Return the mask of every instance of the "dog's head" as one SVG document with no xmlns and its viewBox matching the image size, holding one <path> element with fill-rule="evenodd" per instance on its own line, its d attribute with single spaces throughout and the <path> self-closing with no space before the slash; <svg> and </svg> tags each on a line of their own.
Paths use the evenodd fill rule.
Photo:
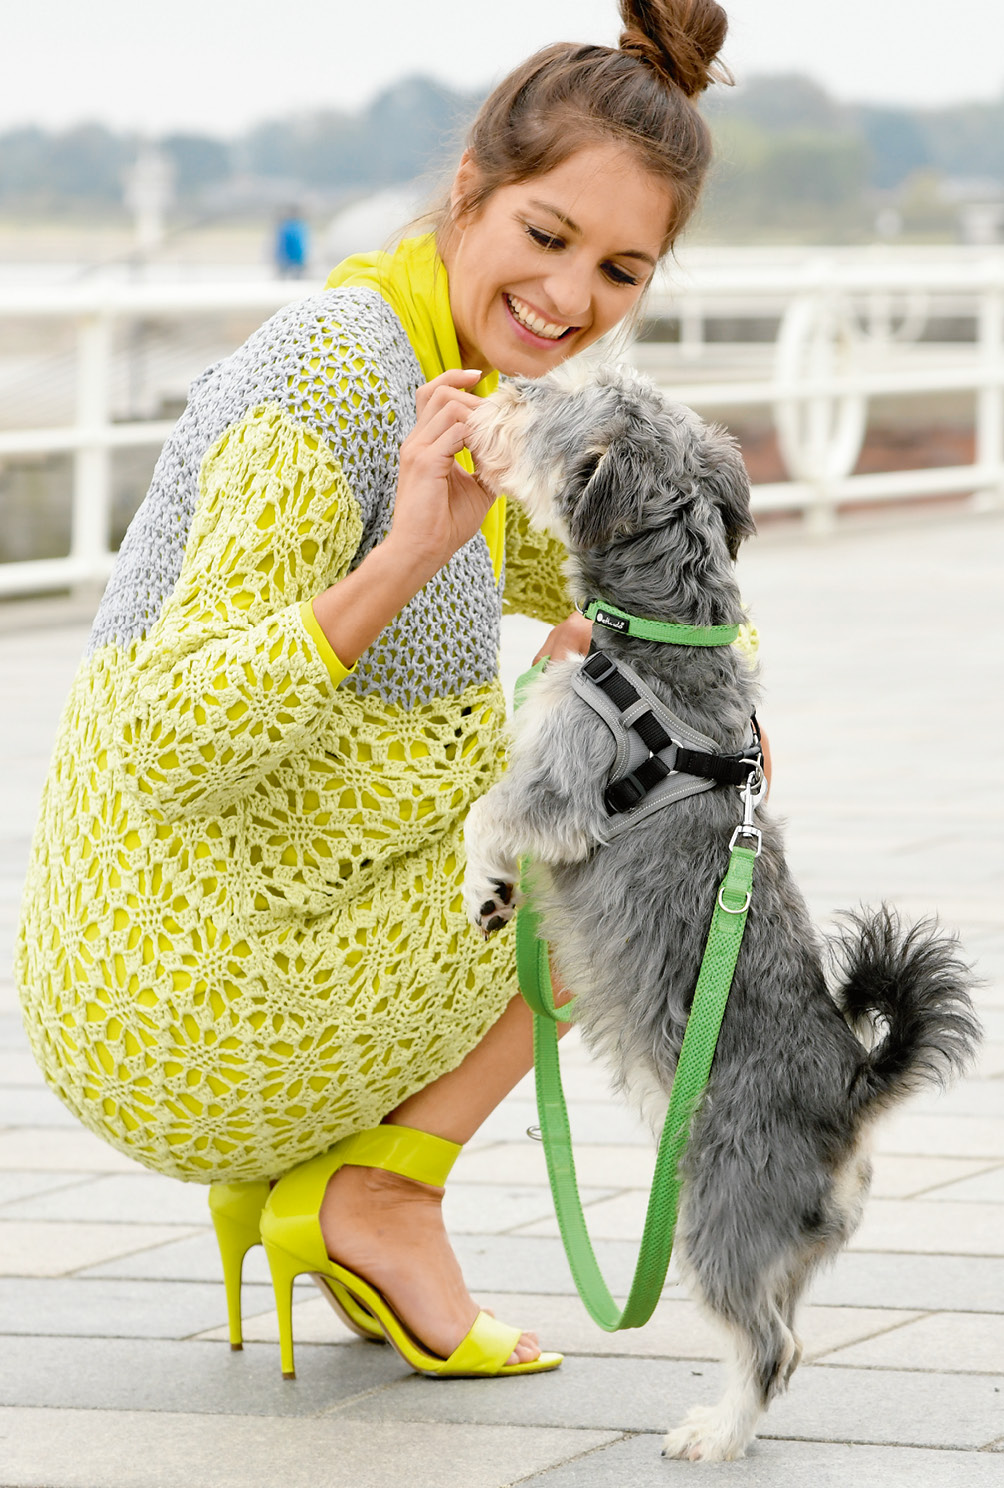
<svg viewBox="0 0 1004 1488">
<path fill-rule="evenodd" d="M 470 442 L 480 480 L 491 490 L 505 491 L 523 504 L 533 524 L 556 531 L 574 554 L 584 554 L 663 527 L 689 512 L 693 518 L 705 517 L 709 535 L 718 535 L 733 560 L 743 539 L 756 531 L 749 509 L 749 481 L 735 441 L 722 428 L 706 425 L 691 409 L 668 402 L 651 382 L 623 366 L 608 365 L 586 369 L 560 368 L 539 380 L 515 379 L 504 384 L 469 420 Z"/>
</svg>

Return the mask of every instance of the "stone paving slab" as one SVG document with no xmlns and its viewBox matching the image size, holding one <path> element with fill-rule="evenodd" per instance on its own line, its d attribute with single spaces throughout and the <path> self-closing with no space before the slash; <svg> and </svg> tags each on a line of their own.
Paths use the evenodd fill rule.
<svg viewBox="0 0 1004 1488">
<path fill-rule="evenodd" d="M 983 1255 L 1004 1255 L 1004 1229 L 998 1204 L 969 1202 L 963 1214 L 957 1214 L 957 1205 L 948 1199 L 936 1204 L 917 1199 L 905 1200 L 871 1198 L 860 1227 L 849 1243 L 849 1251 L 905 1251 Z M 591 1202 L 585 1211 L 591 1235 L 599 1239 L 641 1239 L 648 1197 L 644 1190 L 631 1190 L 615 1197 Z M 527 1236 L 554 1236 L 560 1233 L 554 1215 L 514 1228 L 512 1233 Z"/>
<path fill-rule="evenodd" d="M 359 1341 L 343 1347 L 319 1347 L 307 1344 L 296 1351 L 297 1380 L 283 1380 L 277 1348 L 252 1343 L 236 1354 L 225 1343 L 132 1338 L 23 1336 L 9 1335 L 0 1351 L 0 1398 L 5 1404 L 38 1407 L 271 1416 L 309 1416 L 415 1377 L 391 1349 Z"/>
<path fill-rule="evenodd" d="M 665 1431 L 695 1405 L 712 1404 L 725 1386 L 722 1366 L 623 1357 L 575 1357 L 551 1375 L 506 1380 L 506 1390 L 488 1391 L 480 1381 L 453 1381 L 448 1390 L 429 1393 L 415 1376 L 352 1403 L 351 1414 L 356 1418 L 530 1424 L 555 1422 L 625 1431 Z M 1001 1435 L 1004 1376 L 972 1375 L 884 1370 L 880 1378 L 875 1370 L 815 1364 L 799 1370 L 787 1395 L 773 1403 L 761 1434 L 810 1440 L 981 1449 Z"/>
<path fill-rule="evenodd" d="M 746 1488 L 873 1488 L 881 1483 L 882 1488 L 999 1488 L 1001 1469 L 994 1457 L 961 1452 L 808 1442 L 757 1440 L 744 1460 L 695 1469 L 694 1464 L 661 1458 L 661 1436 L 632 1435 L 567 1464 L 525 1480 L 525 1488 L 668 1488 L 693 1487 L 700 1473 L 717 1484 Z"/>
<path fill-rule="evenodd" d="M 1004 1371 L 1004 1315 L 943 1313 L 921 1318 L 893 1331 L 847 1347 L 839 1348 L 826 1356 L 826 1363 L 902 1369 L 987 1373 Z M 1004 1398 L 1001 1402 L 1001 1422 L 1004 1427 Z"/>
<path fill-rule="evenodd" d="M 957 1180 L 977 1178 L 1004 1170 L 994 1158 L 935 1158 L 921 1155 L 876 1153 L 873 1157 L 874 1172 L 871 1193 L 875 1198 L 948 1197 L 956 1198 L 979 1197 L 979 1188 L 963 1191 Z M 482 1183 L 532 1182 L 546 1188 L 548 1180 L 542 1144 L 525 1140 L 501 1142 L 472 1151 L 464 1148 L 453 1171 L 453 1178 L 469 1184 Z M 654 1146 L 625 1146 L 575 1143 L 576 1172 L 582 1186 L 649 1190 L 656 1156 Z M 948 1185 L 955 1185 L 959 1191 L 949 1191 Z"/>
<path fill-rule="evenodd" d="M 201 1185 L 183 1184 L 169 1178 L 143 1171 L 96 1177 L 0 1206 L 0 1220 L 12 1218 L 63 1221 L 96 1221 L 130 1223 L 158 1222 L 162 1225 L 204 1226 L 208 1219 L 208 1190 Z"/>
<path fill-rule="evenodd" d="M 454 1180 L 452 1173 L 443 1206 L 448 1228 L 452 1234 L 504 1233 L 539 1219 L 552 1212 L 550 1189 L 539 1186 L 496 1184 L 471 1184 Z M 588 1187 L 582 1190 L 583 1203 L 589 1204 L 609 1196 L 609 1189 Z"/>
<path fill-rule="evenodd" d="M 99 1172 L 124 1172 L 135 1173 L 142 1171 L 138 1164 L 81 1127 L 77 1126 L 65 1129 L 39 1128 L 9 1129 L 0 1131 L 0 1170 L 56 1171 Z"/>
<path fill-rule="evenodd" d="M 43 1078 L 31 1054 L 25 1049 L 0 1051 L 0 1086 L 7 1092 L 13 1087 L 26 1087 L 45 1089 Z M 14 995 L 12 988 L 10 994 L 12 1008 Z"/>
<path fill-rule="evenodd" d="M 919 1154 L 937 1156 L 1004 1158 L 1004 1121 L 990 1117 L 955 1116 L 895 1111 L 885 1117 L 876 1129 L 876 1149 L 889 1154 Z"/>
<path fill-rule="evenodd" d="M 1004 1082 L 994 1079 L 980 1079 L 971 1077 L 961 1081 L 943 1094 L 916 1097 L 910 1104 L 910 1109 L 918 1113 L 930 1114 L 937 1117 L 958 1115 L 983 1117 L 1004 1118 Z M 982 1004 L 982 1018 L 986 1023 L 988 1012 L 987 1006 Z"/>
<path fill-rule="evenodd" d="M 218 1336 L 227 1341 L 225 1300 L 221 1283 L 122 1281 L 69 1278 L 18 1278 L 0 1278 L 0 1336 L 8 1334 L 151 1339 L 156 1338 L 182 1339 L 222 1328 Z M 271 1286 L 263 1284 L 243 1286 L 243 1307 L 249 1316 L 268 1310 L 274 1321 Z"/>
<path fill-rule="evenodd" d="M 79 1129 L 79 1121 L 59 1099 L 46 1086 L 30 1086 L 18 1085 L 0 1090 L 0 1127 L 19 1126 L 55 1127 L 70 1127 L 75 1130 Z"/>
<path fill-rule="evenodd" d="M 5 1170 L 0 1172 L 0 1219 L 5 1212 L 3 1206 L 30 1196 L 78 1186 L 88 1182 L 87 1176 L 76 1172 L 53 1172 Z"/>
<path fill-rule="evenodd" d="M 167 1243 L 81 1269 L 80 1275 L 87 1278 L 110 1279 L 138 1279 L 156 1281 L 220 1282 L 222 1274 L 219 1253 L 212 1229 L 204 1229 L 187 1237 L 177 1238 L 177 1230 L 172 1231 L 171 1239 Z M 244 1262 L 244 1279 L 253 1283 L 269 1284 L 269 1274 L 262 1247 L 256 1246 L 249 1251 Z"/>
<path fill-rule="evenodd" d="M 544 1342 L 554 1341 L 565 1355 L 660 1357 L 719 1361 L 723 1352 L 721 1336 L 693 1302 L 682 1298 L 662 1300 L 646 1327 L 609 1334 L 593 1323 L 577 1297 L 539 1293 L 479 1291 L 477 1300 L 509 1323 L 534 1327 Z M 923 1316 L 917 1312 L 876 1309 L 808 1307 L 800 1317 L 800 1332 L 808 1359 L 902 1326 Z M 306 1342 L 344 1341 L 352 1336 L 340 1325 L 332 1309 L 319 1297 L 297 1304 L 293 1336 Z M 259 1316 L 252 1316 L 245 1303 L 244 1337 L 247 1341 L 278 1342 L 278 1328 L 274 1308 L 268 1305 Z M 200 1336 L 226 1341 L 228 1335 L 224 1326 Z"/>
<path fill-rule="evenodd" d="M 807 1299 L 819 1305 L 856 1305 L 937 1311 L 944 1309 L 963 1312 L 1004 1312 L 1004 1262 L 997 1258 L 944 1255 L 933 1256 L 909 1253 L 887 1254 L 842 1252 L 832 1268 L 819 1273 L 810 1285 Z"/>
<path fill-rule="evenodd" d="M 1004 1165 L 977 1175 L 931 1190 L 924 1195 L 932 1202 L 950 1201 L 971 1201 L 1004 1205 Z"/>
<path fill-rule="evenodd" d="M 247 1417 L 133 1413 L 107 1410 L 0 1410 L 0 1444 L 3 1488 L 92 1488 L 272 1488 L 387 1488 L 392 1483 L 414 1488 L 500 1488 L 590 1452 L 617 1437 L 600 1431 L 539 1428 L 440 1426 L 417 1423 L 380 1423 L 317 1419 L 255 1419 Z"/>
<path fill-rule="evenodd" d="M 981 1076 L 988 1078 L 997 1078 L 1004 1075 L 1004 1043 L 987 1041 L 983 1046 L 978 1056 L 977 1069 Z"/>
<path fill-rule="evenodd" d="M 922 1196 L 928 1199 L 951 1197 L 957 1200 L 970 1195 L 961 1191 L 965 1185 L 961 1180 L 972 1181 L 997 1171 L 993 1159 L 932 1158 L 913 1155 L 894 1155 L 879 1153 L 873 1155 L 873 1175 L 871 1194 L 872 1198 L 913 1198 Z M 970 1196 L 980 1198 L 978 1187 Z"/>
<path fill-rule="evenodd" d="M 99 1259 L 122 1256 L 155 1247 L 178 1230 L 166 1226 L 0 1220 L 0 1276 L 60 1276 L 94 1264 Z"/>
</svg>

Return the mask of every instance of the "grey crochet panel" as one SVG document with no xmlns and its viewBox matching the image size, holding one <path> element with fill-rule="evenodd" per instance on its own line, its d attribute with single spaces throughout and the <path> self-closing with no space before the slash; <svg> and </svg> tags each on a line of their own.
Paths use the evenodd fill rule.
<svg viewBox="0 0 1004 1488">
<path fill-rule="evenodd" d="M 206 370 L 191 386 L 189 403 L 158 459 L 149 491 L 126 534 L 89 638 L 88 653 L 110 643 L 124 646 L 145 635 L 156 622 L 181 573 L 185 545 L 198 498 L 200 469 L 205 454 L 226 430 L 259 404 L 277 403 L 334 449 L 361 511 L 364 532 L 356 563 L 389 529 L 396 487 L 400 443 L 415 424 L 415 393 L 424 378 L 405 331 L 390 306 L 374 290 L 346 288 L 327 291 L 282 309 L 229 357 Z M 364 656 L 344 686 L 408 708 L 496 676 L 500 633 L 501 588 L 495 581 L 486 541 L 478 533 L 404 610 Z"/>
</svg>

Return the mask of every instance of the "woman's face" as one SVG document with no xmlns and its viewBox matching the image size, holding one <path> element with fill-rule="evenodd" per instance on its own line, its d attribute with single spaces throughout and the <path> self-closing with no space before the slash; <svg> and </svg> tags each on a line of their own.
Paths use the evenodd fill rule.
<svg viewBox="0 0 1004 1488">
<path fill-rule="evenodd" d="M 451 307 L 464 367 L 537 378 L 596 340 L 620 321 L 638 301 L 654 270 L 668 229 L 672 203 L 669 188 L 647 173 L 622 146 L 599 144 L 581 149 L 551 171 L 496 190 L 476 215 L 461 216 L 443 246 L 449 278 Z M 455 203 L 476 178 L 476 166 L 465 156 L 454 184 Z"/>
</svg>

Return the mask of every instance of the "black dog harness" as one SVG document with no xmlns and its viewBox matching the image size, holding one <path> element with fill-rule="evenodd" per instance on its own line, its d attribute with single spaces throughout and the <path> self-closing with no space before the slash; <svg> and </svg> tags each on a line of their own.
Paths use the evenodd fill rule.
<svg viewBox="0 0 1004 1488">
<path fill-rule="evenodd" d="M 690 796 L 723 785 L 743 786 L 763 766 L 760 733 L 755 714 L 751 717 L 747 739 L 739 753 L 723 754 L 710 739 L 680 720 L 624 660 L 615 661 L 601 650 L 593 650 L 573 680 L 574 690 L 603 720 L 613 735 L 617 752 L 603 799 L 610 819 L 607 835 L 612 838 L 663 807 Z"/>
</svg>

